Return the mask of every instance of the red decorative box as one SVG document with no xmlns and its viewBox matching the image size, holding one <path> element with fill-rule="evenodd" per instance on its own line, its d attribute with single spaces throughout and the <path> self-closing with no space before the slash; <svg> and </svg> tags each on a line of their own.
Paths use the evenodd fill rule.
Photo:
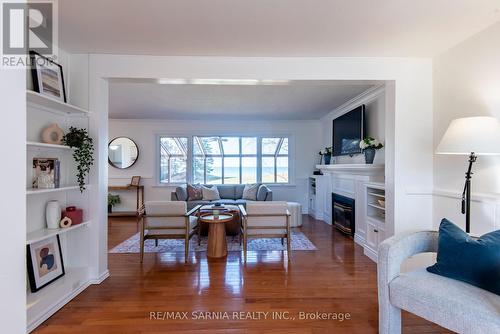
<svg viewBox="0 0 500 334">
<path fill-rule="evenodd" d="M 81 223 L 82 223 L 83 217 L 83 211 L 82 209 L 78 209 L 74 206 L 69 206 L 63 211 L 62 212 L 62 218 L 67 217 L 71 219 L 72 223 L 71 225 L 77 225 Z"/>
</svg>

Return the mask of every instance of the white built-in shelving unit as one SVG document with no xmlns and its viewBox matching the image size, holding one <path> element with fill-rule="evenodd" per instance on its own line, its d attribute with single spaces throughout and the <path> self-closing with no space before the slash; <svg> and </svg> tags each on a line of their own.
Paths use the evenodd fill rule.
<svg viewBox="0 0 500 334">
<path fill-rule="evenodd" d="M 365 200 L 366 206 L 365 210 L 366 232 L 366 238 L 364 246 L 364 253 L 374 261 L 377 262 L 379 244 L 386 238 L 386 230 L 387 232 L 385 214 L 386 210 L 385 205 L 385 183 L 370 182 L 365 184 Z"/>
<path fill-rule="evenodd" d="M 27 320 L 27 331 L 30 332 L 68 302 L 89 285 L 90 265 L 89 251 L 91 242 L 90 227 L 92 223 L 89 211 L 89 197 L 87 191 L 80 192 L 76 177 L 76 165 L 72 156 L 73 150 L 69 146 L 41 143 L 41 136 L 42 130 L 51 124 L 56 123 L 67 133 L 70 126 L 89 129 L 89 112 L 81 108 L 29 90 L 26 94 L 27 104 L 27 136 L 26 140 L 27 154 L 26 198 L 27 206 L 27 212 L 26 227 L 27 231 L 26 240 L 27 245 L 58 235 L 60 239 L 65 272 L 65 275 L 36 292 L 31 293 L 28 283 L 26 300 Z M 58 200 L 62 209 L 68 206 L 76 206 L 84 211 L 84 223 L 67 228 L 50 230 L 46 228 L 45 213 L 46 203 L 51 200 Z M 32 161 L 36 158 L 57 158 L 61 162 L 60 175 L 61 187 L 52 189 L 32 189 L 33 174 Z M 86 185 L 87 189 L 92 185 Z"/>
</svg>

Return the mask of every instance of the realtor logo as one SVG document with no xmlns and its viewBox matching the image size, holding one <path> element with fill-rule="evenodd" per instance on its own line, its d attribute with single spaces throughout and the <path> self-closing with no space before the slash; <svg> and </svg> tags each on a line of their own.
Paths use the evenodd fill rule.
<svg viewBox="0 0 500 334">
<path fill-rule="evenodd" d="M 3 29 L 2 43 L 3 49 L 3 55 L 26 55 L 30 49 L 44 55 L 53 55 L 53 49 L 54 24 L 53 17 L 53 2 L 40 2 L 18 3 L 13 2 L 9 3 L 3 3 L 2 13 Z"/>
</svg>

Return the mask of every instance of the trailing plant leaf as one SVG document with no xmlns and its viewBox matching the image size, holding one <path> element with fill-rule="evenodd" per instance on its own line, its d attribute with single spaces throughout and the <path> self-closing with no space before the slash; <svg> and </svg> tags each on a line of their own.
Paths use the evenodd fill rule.
<svg viewBox="0 0 500 334">
<path fill-rule="evenodd" d="M 93 155 L 94 149 L 93 145 L 93 141 L 91 137 L 89 137 L 86 129 L 78 129 L 74 127 L 70 127 L 69 132 L 65 134 L 62 141 L 66 145 L 76 149 L 73 151 L 73 157 L 77 165 L 77 178 L 81 193 L 85 188 L 85 178 L 88 174 L 90 172 L 90 168 L 93 164 L 94 160 Z"/>
</svg>

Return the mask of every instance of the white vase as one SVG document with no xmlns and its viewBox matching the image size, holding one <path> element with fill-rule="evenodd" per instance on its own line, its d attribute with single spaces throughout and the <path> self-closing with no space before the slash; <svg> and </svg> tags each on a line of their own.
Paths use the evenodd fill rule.
<svg viewBox="0 0 500 334">
<path fill-rule="evenodd" d="M 61 219 L 61 209 L 58 201 L 56 200 L 52 200 L 47 203 L 46 208 L 46 218 L 47 228 L 50 229 L 55 229 L 59 228 L 59 223 Z"/>
</svg>

